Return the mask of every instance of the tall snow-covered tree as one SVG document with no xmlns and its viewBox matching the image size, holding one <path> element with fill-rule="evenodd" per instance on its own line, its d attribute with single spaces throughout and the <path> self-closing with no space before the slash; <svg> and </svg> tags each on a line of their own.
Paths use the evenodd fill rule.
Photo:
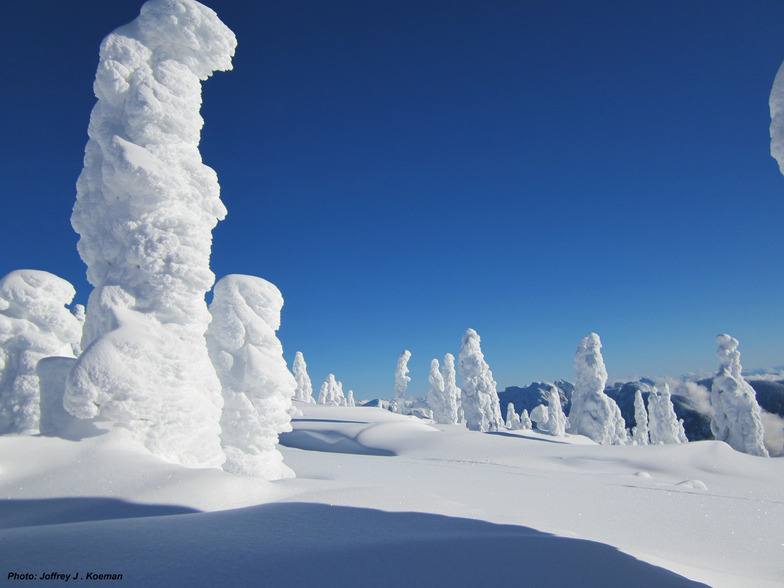
<svg viewBox="0 0 784 588">
<path fill-rule="evenodd" d="M 601 352 L 601 342 L 597 334 L 591 332 L 579 344 L 574 360 L 576 380 L 569 417 L 569 433 L 582 434 L 601 444 L 626 444 L 625 422 L 616 403 L 603 392 L 608 378 Z"/>
<path fill-rule="evenodd" d="M 641 390 L 637 389 L 635 393 L 634 410 L 635 420 L 636 424 L 632 432 L 632 436 L 633 442 L 637 445 L 648 445 L 650 441 L 649 437 L 648 416 L 643 399 Z"/>
<path fill-rule="evenodd" d="M 407 364 L 412 354 L 408 350 L 404 350 L 399 357 L 397 363 L 395 373 L 395 392 L 393 402 L 393 408 L 394 412 L 404 414 L 406 407 L 406 390 L 410 378 L 406 375 L 409 371 Z"/>
<path fill-rule="evenodd" d="M 40 361 L 45 358 L 55 356 L 74 358 L 79 346 L 82 328 L 81 323 L 65 306 L 71 302 L 75 294 L 73 285 L 49 272 L 34 270 L 16 270 L 0 279 L 0 433 L 37 434 L 41 432 L 41 421 L 49 418 L 43 413 L 50 404 L 42 396 L 42 389 L 38 369 Z M 54 411 L 62 404 L 64 379 L 55 388 Z"/>
<path fill-rule="evenodd" d="M 108 35 L 102 43 L 94 87 L 98 100 L 92 111 L 82 172 L 77 183 L 77 197 L 70 222 L 79 235 L 78 250 L 87 267 L 87 277 L 94 289 L 89 298 L 82 344 L 84 350 L 71 372 L 66 386 L 65 407 L 79 418 L 97 417 L 126 428 L 155 455 L 189 466 L 218 467 L 226 460 L 220 442 L 221 386 L 208 354 L 204 335 L 211 318 L 204 299 L 215 278 L 209 267 L 212 228 L 226 215 L 215 171 L 203 164 L 198 147 L 203 120 L 200 115 L 201 83 L 218 70 L 229 70 L 237 39 L 212 10 L 193 0 L 150 0 L 142 6 L 139 18 Z"/>
<path fill-rule="evenodd" d="M 442 417 L 442 413 L 444 402 L 444 381 L 443 376 L 440 370 L 440 365 L 438 359 L 431 359 L 431 366 L 428 378 L 430 385 L 427 402 L 433 413 L 433 418 L 437 423 L 441 423 Z"/>
<path fill-rule="evenodd" d="M 754 389 L 743 379 L 737 340 L 726 334 L 722 334 L 717 336 L 718 348 L 717 353 L 720 364 L 719 370 L 713 378 L 711 390 L 711 403 L 714 409 L 714 416 L 711 422 L 711 429 L 717 440 L 724 441 L 738 451 L 758 456 L 770 456 L 764 444 L 764 433 L 760 409 Z"/>
<path fill-rule="evenodd" d="M 228 275 L 217 282 L 209 309 L 213 318 L 206 333 L 209 354 L 221 382 L 224 401 L 220 424 L 222 445 L 227 457 L 222 469 L 237 474 L 255 476 L 270 480 L 292 477 L 294 473 L 283 463 L 283 457 L 276 448 L 279 433 L 291 431 L 289 410 L 296 383 L 283 358 L 283 348 L 275 333 L 280 328 L 280 317 L 283 301 L 280 291 L 272 284 L 258 277 L 239 275 Z"/>
<path fill-rule="evenodd" d="M 530 430 L 533 428 L 533 424 L 528 413 L 527 409 L 523 409 L 522 413 L 520 415 L 520 425 L 522 430 Z"/>
<path fill-rule="evenodd" d="M 444 382 L 444 396 L 448 410 L 444 415 L 448 422 L 442 424 L 455 424 L 460 422 L 461 406 L 461 391 L 456 384 L 456 380 L 455 357 L 450 353 L 446 353 L 444 360 L 444 364 L 442 368 L 442 375 Z"/>
<path fill-rule="evenodd" d="M 349 390 L 347 394 L 346 401 L 346 406 L 350 407 L 354 407 L 356 406 L 356 402 L 355 402 L 353 390 Z"/>
<path fill-rule="evenodd" d="M 292 368 L 297 385 L 294 396 L 294 400 L 310 403 L 316 403 L 312 395 L 313 392 L 312 383 L 307 371 L 307 366 L 305 362 L 303 354 L 297 350 Z"/>
<path fill-rule="evenodd" d="M 461 378 L 461 385 L 462 391 L 461 398 L 467 427 L 471 430 L 486 432 L 491 431 L 498 431 L 503 425 L 495 380 L 481 350 L 479 335 L 472 329 L 468 329 L 462 339 L 462 345 L 458 360 L 458 367 Z"/>
<path fill-rule="evenodd" d="M 661 388 L 656 387 L 649 393 L 648 406 L 649 421 L 648 426 L 651 444 L 673 444 L 682 443 L 685 436 L 682 431 L 682 426 L 677 419 L 668 384 L 665 383 Z"/>
</svg>

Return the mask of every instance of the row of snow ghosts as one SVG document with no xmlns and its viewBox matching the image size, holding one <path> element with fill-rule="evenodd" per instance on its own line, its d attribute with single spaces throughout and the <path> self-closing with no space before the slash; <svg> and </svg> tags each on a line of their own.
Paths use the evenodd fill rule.
<svg viewBox="0 0 784 588">
<path fill-rule="evenodd" d="M 322 405 L 356 407 L 353 390 L 349 390 L 347 394 L 344 394 L 342 382 L 336 380 L 334 374 L 330 374 L 321 386 L 317 402 L 313 397 L 312 383 L 307 371 L 307 367 L 302 352 L 297 351 L 293 364 L 293 372 L 297 384 L 293 399 L 301 402 L 313 404 L 317 403 Z"/>
<path fill-rule="evenodd" d="M 407 364 L 412 354 L 407 350 L 398 358 L 395 374 L 395 395 L 388 408 L 397 413 L 424 415 L 438 423 L 448 425 L 464 423 L 469 430 L 488 432 L 505 428 L 515 430 L 534 429 L 550 435 L 562 437 L 568 433 L 583 435 L 600 444 L 628 445 L 673 444 L 688 442 L 683 420 L 677 417 L 668 384 L 648 387 L 646 407 L 641 388 L 636 390 L 634 401 L 634 426 L 628 430 L 618 404 L 606 394 L 607 373 L 601 353 L 601 342 L 598 334 L 592 333 L 580 341 L 574 360 L 576 383 L 562 390 L 552 384 L 544 383 L 539 386 L 545 400 L 529 413 L 526 408 L 518 415 L 512 402 L 506 406 L 506 418 L 502 420 L 500 401 L 493 376 L 481 350 L 479 334 L 469 328 L 463 337 L 458 366 L 462 387 L 457 387 L 454 355 L 447 353 L 441 369 L 437 359 L 432 359 L 429 377 L 430 387 L 425 411 L 406 397 L 406 388 L 409 381 Z M 769 456 L 764 444 L 761 412 L 754 390 L 742 377 L 738 341 L 728 335 L 719 335 L 717 339 L 720 368 L 712 381 L 710 395 L 713 412 L 710 428 L 716 439 L 726 442 L 736 450 L 757 456 Z M 563 412 L 566 405 L 570 406 L 568 418 Z"/>
</svg>

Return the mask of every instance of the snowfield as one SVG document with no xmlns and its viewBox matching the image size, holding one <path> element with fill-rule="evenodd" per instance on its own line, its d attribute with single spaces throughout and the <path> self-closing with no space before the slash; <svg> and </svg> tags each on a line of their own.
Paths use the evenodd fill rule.
<svg viewBox="0 0 784 588">
<path fill-rule="evenodd" d="M 304 415 L 292 420 L 293 432 L 282 434 L 279 450 L 298 477 L 272 482 L 230 474 L 217 469 L 191 469 L 156 458 L 122 429 L 103 431 L 88 423 L 75 423 L 65 439 L 39 436 L 0 436 L 0 573 L 10 586 L 29 573 L 24 585 L 52 585 L 46 574 L 122 574 L 122 586 L 272 586 L 402 586 L 473 586 L 490 583 L 502 586 L 676 586 L 759 587 L 784 585 L 783 504 L 784 461 L 741 454 L 722 442 L 708 441 L 662 446 L 601 446 L 580 435 L 557 438 L 528 431 L 470 432 L 462 425 L 437 425 L 377 408 L 334 407 L 294 402 Z"/>
</svg>

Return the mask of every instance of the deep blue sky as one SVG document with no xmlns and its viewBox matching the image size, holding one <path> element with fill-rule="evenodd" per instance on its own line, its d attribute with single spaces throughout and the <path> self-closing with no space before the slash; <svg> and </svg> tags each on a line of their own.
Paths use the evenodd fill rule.
<svg viewBox="0 0 784 588">
<path fill-rule="evenodd" d="M 784 3 L 778 1 L 659 0 L 654 2 L 353 0 L 206 1 L 239 38 L 234 71 L 217 74 L 204 84 L 202 157 L 217 171 L 229 217 L 214 231 L 213 272 L 255 274 L 276 283 L 286 299 L 280 336 L 289 362 L 303 350 L 316 390 L 330 371 L 360 398 L 392 395 L 395 362 L 404 348 L 412 351 L 410 392 L 425 396 L 430 359 L 458 353 L 464 329 L 476 328 L 499 387 L 573 376 L 572 359 L 579 340 L 592 330 L 601 335 L 610 379 L 715 370 L 715 334 L 727 331 L 740 340 L 744 368 L 784 365 L 784 180 L 769 152 L 768 92 L 784 54 Z M 0 22 L 0 197 L 0 276 L 16 268 L 46 269 L 74 283 L 82 303 L 90 293 L 69 220 L 84 149 L 99 43 L 106 33 L 136 17 L 142 0 L 4 0 Z"/>
</svg>

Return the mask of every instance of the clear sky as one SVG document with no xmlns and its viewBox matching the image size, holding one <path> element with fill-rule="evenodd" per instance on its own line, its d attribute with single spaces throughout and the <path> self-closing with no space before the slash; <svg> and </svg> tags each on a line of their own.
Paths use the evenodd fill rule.
<svg viewBox="0 0 784 588">
<path fill-rule="evenodd" d="M 769 152 L 769 91 L 784 54 L 784 3 L 779 0 L 536 1 L 458 0 L 207 0 L 239 39 L 233 72 L 218 73 L 204 84 L 202 157 L 217 172 L 229 215 L 214 232 L 212 267 L 218 277 L 236 272 L 264 277 L 278 286 L 286 299 L 280 336 L 290 365 L 297 350 L 303 351 L 316 390 L 330 371 L 360 398 L 392 397 L 396 359 L 405 348 L 412 352 L 409 392 L 425 396 L 430 359 L 458 353 L 463 331 L 474 327 L 499 387 L 573 376 L 572 358 L 580 339 L 593 330 L 601 336 L 610 380 L 716 370 L 715 334 L 726 331 L 739 339 L 745 369 L 784 365 L 784 180 Z M 75 284 L 78 302 L 85 303 L 90 290 L 69 219 L 82 162 L 100 40 L 137 15 L 142 0 L 5 0 L 0 7 L 0 275 L 21 268 L 49 270 Z"/>
</svg>

